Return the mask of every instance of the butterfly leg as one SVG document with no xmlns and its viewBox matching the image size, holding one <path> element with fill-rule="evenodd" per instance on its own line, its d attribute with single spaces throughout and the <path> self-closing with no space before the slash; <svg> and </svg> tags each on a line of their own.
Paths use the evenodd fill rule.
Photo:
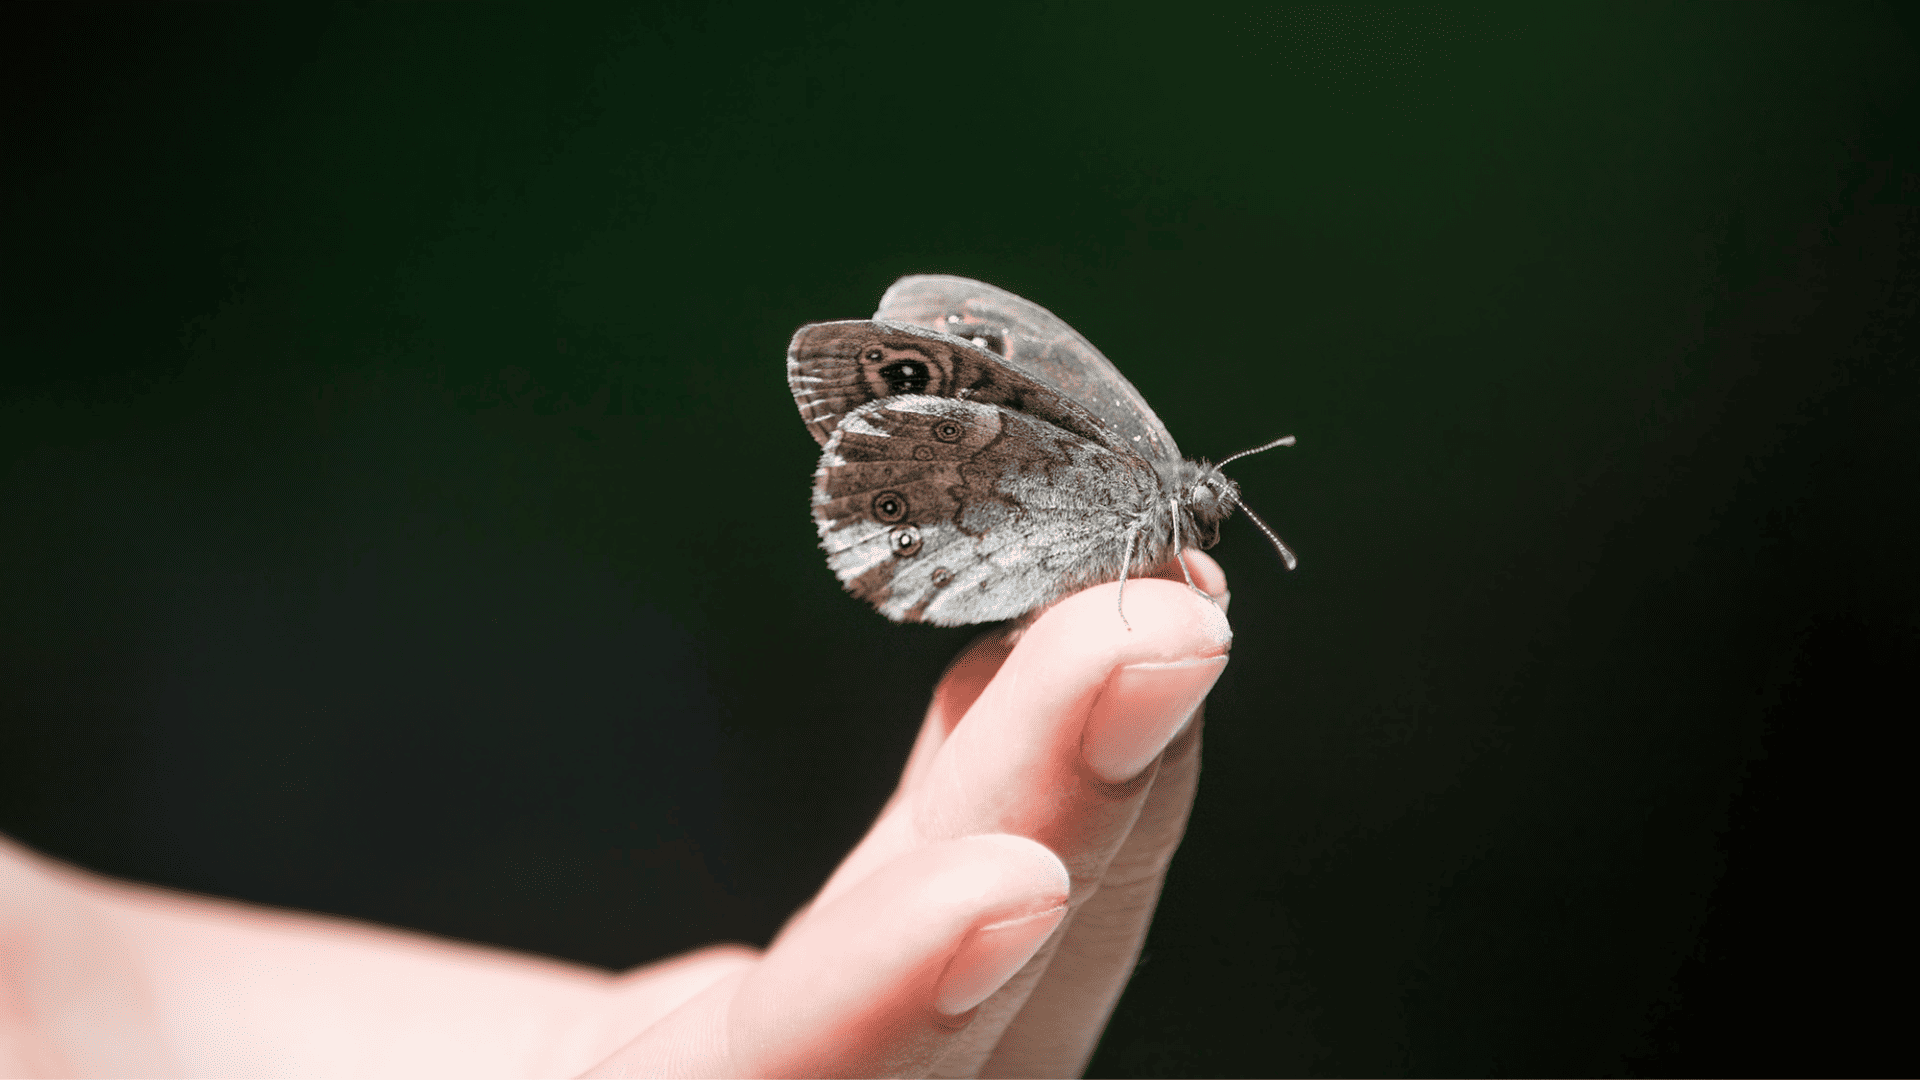
<svg viewBox="0 0 1920 1080">
<path fill-rule="evenodd" d="M 1124 613 L 1124 588 L 1130 571 L 1136 540 L 1140 533 L 1141 526 L 1137 525 L 1128 531 L 1124 548 L 1122 572 L 1116 596 L 1117 611 L 1122 622 L 1130 633 L 1132 628 Z"/>
<path fill-rule="evenodd" d="M 1176 554 L 1176 559 L 1190 588 L 1197 592 L 1201 592 L 1192 580 L 1189 569 L 1184 559 L 1184 546 L 1180 526 L 1180 508 L 1176 499 L 1169 499 L 1169 503 L 1173 534 L 1173 547 Z"/>
<path fill-rule="evenodd" d="M 1209 594 L 1198 588 L 1192 578 L 1184 557 L 1184 546 L 1180 529 L 1180 512 L 1177 500 L 1170 499 L 1169 502 L 1172 515 L 1174 547 L 1176 557 L 1189 588 L 1218 606 L 1218 602 Z"/>
</svg>

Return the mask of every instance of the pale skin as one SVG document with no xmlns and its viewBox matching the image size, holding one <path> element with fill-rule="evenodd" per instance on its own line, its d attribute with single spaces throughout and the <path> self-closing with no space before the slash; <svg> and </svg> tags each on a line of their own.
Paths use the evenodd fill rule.
<svg viewBox="0 0 1920 1080">
<path fill-rule="evenodd" d="M 1200 757 L 1199 705 L 1226 663 L 1225 576 L 1205 554 L 1186 553 L 1193 579 L 1217 604 L 1188 589 L 1176 564 L 1126 587 L 1123 625 L 1111 583 L 1069 597 L 1041 616 L 1010 651 L 996 637 L 976 641 L 941 679 L 898 788 L 869 833 L 767 949 L 716 945 L 620 974 L 346 920 L 155 889 L 84 873 L 0 839 L 0 1076 L 1075 1076 L 1081 1073 L 1133 968 L 1194 796 Z"/>
</svg>

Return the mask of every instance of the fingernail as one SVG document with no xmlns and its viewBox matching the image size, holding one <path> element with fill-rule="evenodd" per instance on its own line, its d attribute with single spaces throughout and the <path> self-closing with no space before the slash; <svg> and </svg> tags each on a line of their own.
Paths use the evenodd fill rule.
<svg viewBox="0 0 1920 1080">
<path fill-rule="evenodd" d="M 1121 784 L 1142 772 L 1187 722 L 1225 668 L 1227 657 L 1217 656 L 1167 663 L 1140 663 L 1116 669 L 1093 707 L 1083 732 L 1082 755 L 1089 768 L 1103 781 Z"/>
<path fill-rule="evenodd" d="M 1067 909 L 1065 903 L 1048 910 L 979 927 L 964 941 L 951 960 L 941 978 L 934 1006 L 944 1015 L 959 1015 L 976 1007 L 1021 970 L 1058 926 Z"/>
</svg>

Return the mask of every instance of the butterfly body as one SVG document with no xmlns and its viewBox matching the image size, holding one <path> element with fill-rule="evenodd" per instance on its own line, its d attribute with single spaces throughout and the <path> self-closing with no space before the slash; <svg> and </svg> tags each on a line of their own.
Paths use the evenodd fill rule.
<svg viewBox="0 0 1920 1080">
<path fill-rule="evenodd" d="M 830 566 L 848 589 L 894 620 L 953 625 L 1017 618 L 1081 588 L 1138 574 L 1169 561 L 1184 546 L 1208 547 L 1218 540 L 1219 524 L 1239 505 L 1237 488 L 1216 466 L 1183 458 L 1137 392 L 1091 345 L 1044 309 L 983 283 L 939 275 L 904 278 L 888 292 L 875 319 L 811 324 L 797 331 L 789 352 L 789 382 L 802 416 L 823 449 L 814 481 L 813 514 Z"/>
</svg>

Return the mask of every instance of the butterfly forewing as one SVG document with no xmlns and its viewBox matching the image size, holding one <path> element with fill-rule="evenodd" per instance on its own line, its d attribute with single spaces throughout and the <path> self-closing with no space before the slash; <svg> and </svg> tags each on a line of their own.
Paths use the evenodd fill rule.
<svg viewBox="0 0 1920 1080">
<path fill-rule="evenodd" d="M 1001 357 L 1011 367 L 1054 388 L 1088 410 L 1119 435 L 1130 450 L 1152 460 L 1173 460 L 1179 456 L 1174 440 L 1141 395 L 1105 356 L 1069 325 L 1038 304 L 983 282 L 951 275 L 916 275 L 900 278 L 883 297 L 874 319 L 916 324 L 969 340 Z"/>
<path fill-rule="evenodd" d="M 1074 433 L 1121 449 L 1122 436 L 1057 389 L 1013 369 L 999 357 L 959 338 L 918 326 L 880 321 L 851 320 L 810 324 L 795 333 L 788 352 L 788 382 L 802 416 L 816 440 L 824 446 L 843 417 L 864 404 L 885 397 L 907 395 L 948 397 L 1004 406 L 1045 420 Z"/>
<path fill-rule="evenodd" d="M 1154 482 L 1149 464 L 1009 408 L 962 399 L 907 394 L 876 400 L 844 415 L 827 444 L 816 475 L 813 513 L 830 565 L 847 588 L 895 620 L 954 625 L 1014 618 L 1079 587 L 1118 576 L 1128 532 L 1148 510 Z"/>
</svg>

